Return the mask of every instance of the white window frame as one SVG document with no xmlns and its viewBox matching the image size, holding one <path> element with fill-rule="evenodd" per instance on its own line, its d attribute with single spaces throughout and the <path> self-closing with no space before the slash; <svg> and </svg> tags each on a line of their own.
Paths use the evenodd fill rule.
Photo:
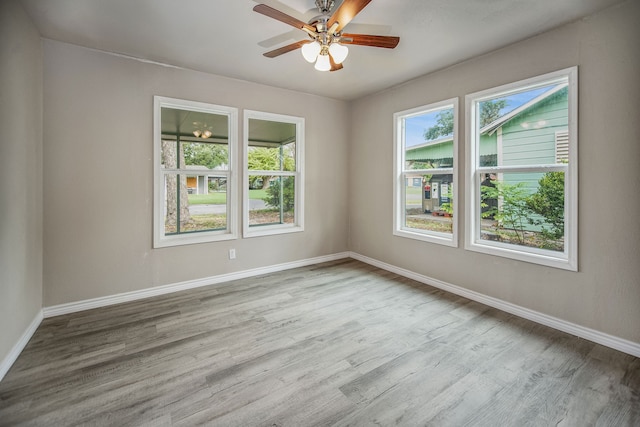
<svg viewBox="0 0 640 427">
<path fill-rule="evenodd" d="M 244 191 L 243 204 L 243 237 L 246 238 L 304 231 L 304 157 L 305 118 L 300 117 L 250 110 L 244 110 L 243 177 L 243 187 Z M 249 125 L 250 119 L 262 120 L 294 124 L 296 126 L 295 171 L 263 171 L 255 170 L 249 171 L 248 166 L 249 132 Z M 249 226 L 249 179 L 250 175 L 266 175 L 282 177 L 295 177 L 295 195 L 294 218 L 293 224 L 274 224 Z"/>
<path fill-rule="evenodd" d="M 237 226 L 237 191 L 235 166 L 236 160 L 238 117 L 238 112 L 236 108 L 160 96 L 154 96 L 154 243 L 154 248 L 158 248 L 219 241 L 237 239 L 238 235 Z M 166 235 L 164 221 L 165 175 L 174 173 L 184 169 L 165 169 L 161 167 L 162 136 L 161 131 L 161 111 L 163 107 L 168 108 L 202 112 L 220 115 L 226 115 L 228 119 L 228 150 L 229 156 L 227 169 L 211 171 L 216 174 L 227 177 L 226 229 L 220 230 L 203 231 Z"/>
<path fill-rule="evenodd" d="M 578 270 L 578 138 L 578 67 L 571 67 L 520 81 L 466 95 L 466 108 L 467 170 L 466 213 L 465 226 L 466 230 L 465 249 L 492 255 L 573 271 Z M 569 142 L 569 163 L 557 163 L 553 165 L 538 165 L 479 167 L 479 136 L 476 124 L 476 111 L 478 102 L 505 96 L 512 92 L 535 88 L 562 81 L 568 78 L 568 120 Z M 563 252 L 513 245 L 480 239 L 481 226 L 480 209 L 480 178 L 482 174 L 508 172 L 522 173 L 531 172 L 552 172 L 560 171 L 565 173 L 565 231 Z"/>
<path fill-rule="evenodd" d="M 394 202 L 393 219 L 393 235 L 454 247 L 458 247 L 458 219 L 461 215 L 462 211 L 458 209 L 458 189 L 460 189 L 458 171 L 458 97 L 421 106 L 395 113 L 393 117 L 394 123 L 394 173 L 393 198 Z M 405 170 L 405 119 L 448 108 L 452 108 L 454 113 L 453 142 L 453 168 L 443 168 L 412 170 Z M 405 192 L 407 175 L 415 174 L 425 175 L 438 174 L 453 174 L 453 184 L 452 195 L 453 205 L 456 210 L 452 218 L 452 233 L 443 233 L 434 231 L 409 228 L 404 225 L 406 196 Z"/>
</svg>

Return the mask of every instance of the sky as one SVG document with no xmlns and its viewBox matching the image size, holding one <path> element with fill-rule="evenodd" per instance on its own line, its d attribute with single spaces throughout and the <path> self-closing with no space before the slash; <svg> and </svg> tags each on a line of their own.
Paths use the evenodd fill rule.
<svg viewBox="0 0 640 427">
<path fill-rule="evenodd" d="M 426 142 L 424 138 L 425 131 L 437 123 L 437 116 L 440 110 L 405 119 L 406 147 L 410 147 L 416 145 Z M 538 88 L 528 91 L 519 93 L 505 97 L 507 100 L 507 106 L 501 110 L 501 115 L 506 114 L 522 105 L 549 89 L 550 85 L 545 87 Z M 460 122 L 461 117 L 457 118 Z"/>
</svg>

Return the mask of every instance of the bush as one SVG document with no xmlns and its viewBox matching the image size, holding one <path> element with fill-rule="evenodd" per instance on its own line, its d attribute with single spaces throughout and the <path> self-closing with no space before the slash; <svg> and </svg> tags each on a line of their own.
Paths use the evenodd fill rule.
<svg viewBox="0 0 640 427">
<path fill-rule="evenodd" d="M 283 211 L 290 211 L 294 209 L 295 201 L 294 177 L 282 177 L 283 196 Z M 269 206 L 276 208 L 280 208 L 280 190 L 281 186 L 279 181 L 273 181 L 269 186 L 266 191 L 267 196 L 262 200 Z"/>
<path fill-rule="evenodd" d="M 543 218 L 545 220 L 533 218 L 529 219 L 530 224 L 541 226 L 541 232 L 546 238 L 557 239 L 564 237 L 564 172 L 546 172 L 538 182 L 539 186 L 537 192 L 532 195 L 527 199 L 526 204 L 529 209 Z M 550 228 L 544 227 L 549 226 Z"/>
<path fill-rule="evenodd" d="M 524 244 L 524 227 L 529 215 L 530 211 L 527 205 L 527 191 L 523 183 L 511 184 L 498 181 L 490 181 L 495 186 L 481 186 L 482 196 L 482 207 L 486 209 L 482 214 L 482 218 L 493 218 L 504 227 L 512 229 L 515 233 L 519 244 Z M 497 204 L 494 206 L 485 203 L 485 200 L 498 200 L 499 198 L 502 202 L 500 209 Z"/>
</svg>

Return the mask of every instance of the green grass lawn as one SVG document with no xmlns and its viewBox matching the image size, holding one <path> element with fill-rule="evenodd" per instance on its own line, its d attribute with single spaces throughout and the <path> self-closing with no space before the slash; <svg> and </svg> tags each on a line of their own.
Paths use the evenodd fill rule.
<svg viewBox="0 0 640 427">
<path fill-rule="evenodd" d="M 189 204 L 193 205 L 204 204 L 226 204 L 226 192 L 212 192 L 204 195 L 194 195 L 192 194 L 188 196 Z"/>
<path fill-rule="evenodd" d="M 204 204 L 226 204 L 226 192 L 210 192 L 209 194 L 203 195 L 192 195 L 194 194 L 188 196 L 189 204 L 193 205 Z M 249 190 L 249 199 L 262 199 L 266 197 L 266 190 L 258 189 L 256 190 Z"/>
<path fill-rule="evenodd" d="M 260 200 L 266 198 L 267 196 L 266 190 L 258 189 L 250 189 L 249 192 L 249 198 L 255 200 Z"/>
</svg>

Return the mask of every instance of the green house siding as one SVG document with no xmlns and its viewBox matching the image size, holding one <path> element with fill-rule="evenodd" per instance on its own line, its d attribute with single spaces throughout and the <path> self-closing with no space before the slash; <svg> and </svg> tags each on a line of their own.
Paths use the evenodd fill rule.
<svg viewBox="0 0 640 427">
<path fill-rule="evenodd" d="M 490 134 L 485 134 L 480 135 L 480 147 L 479 151 L 480 159 L 480 166 L 497 166 L 497 137 L 496 133 Z"/>
<path fill-rule="evenodd" d="M 407 148 L 405 156 L 405 160 L 410 161 L 430 162 L 431 163 L 437 162 L 441 163 L 453 158 L 453 141 L 447 141 L 442 143 L 414 148 Z"/>
<path fill-rule="evenodd" d="M 556 131 L 566 131 L 568 126 L 568 88 L 565 88 L 538 103 L 509 121 L 502 126 L 502 166 L 516 166 L 540 164 L 556 164 Z M 530 193 L 534 193 L 537 189 L 539 180 L 543 174 L 535 173 L 528 174 L 504 174 L 504 180 L 509 183 L 524 182 Z M 498 134 L 497 130 L 494 135 Z"/>
<path fill-rule="evenodd" d="M 568 125 L 568 110 L 567 87 L 531 108 L 527 111 L 511 120 L 502 127 L 503 157 L 503 165 L 548 164 L 555 164 L 555 136 L 557 131 L 566 130 Z"/>
</svg>

